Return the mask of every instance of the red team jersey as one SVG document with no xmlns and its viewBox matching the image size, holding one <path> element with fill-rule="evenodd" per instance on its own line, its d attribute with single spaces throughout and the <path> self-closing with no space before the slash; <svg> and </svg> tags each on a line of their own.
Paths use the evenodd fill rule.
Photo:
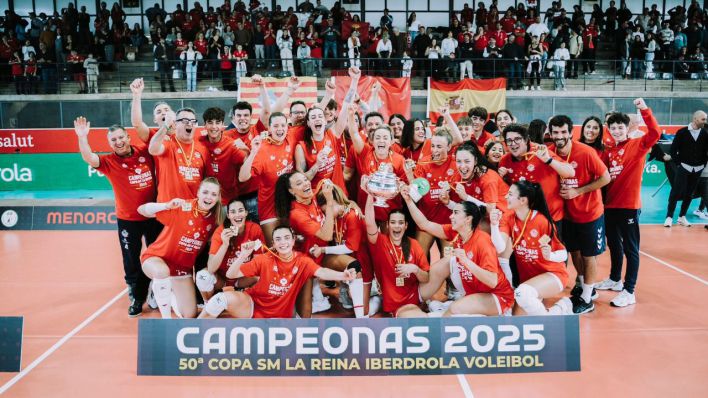
<svg viewBox="0 0 708 398">
<path fill-rule="evenodd" d="M 605 166 L 595 150 L 591 147 L 577 141 L 573 141 L 569 155 L 562 160 L 571 164 L 575 171 L 575 177 L 567 179 L 560 179 L 561 187 L 576 188 L 584 186 L 598 179 L 607 171 L 607 167 Z M 565 204 L 565 219 L 569 220 L 575 223 L 588 223 L 597 219 L 604 213 L 604 209 L 601 190 L 599 189 L 582 195 L 570 200 L 564 200 Z M 549 149 L 554 148 L 554 146 L 550 146 Z"/>
<path fill-rule="evenodd" d="M 567 284 L 568 277 L 565 262 L 554 262 L 544 259 L 541 250 L 539 240 L 544 236 L 551 237 L 551 224 L 543 215 L 534 210 L 529 213 L 527 221 L 516 218 L 515 212 L 509 212 L 504 215 L 500 223 L 500 231 L 507 234 L 512 241 L 514 253 L 521 283 L 546 272 L 550 272 L 557 276 L 563 285 Z M 551 251 L 561 250 L 565 248 L 555 233 L 550 243 Z"/>
<path fill-rule="evenodd" d="M 317 204 L 317 201 L 313 198 L 309 205 L 293 201 L 290 213 L 290 223 L 293 229 L 296 233 L 304 236 L 305 240 L 302 247 L 302 251 L 307 254 L 314 245 L 322 247 L 327 246 L 328 242 L 322 240 L 316 237 L 316 233 L 321 229 L 325 221 L 325 215 Z M 319 263 L 323 260 L 323 255 L 315 259 Z"/>
<path fill-rule="evenodd" d="M 451 224 L 446 224 L 442 226 L 448 241 L 452 241 L 455 247 L 464 249 L 468 258 L 482 269 L 495 273 L 497 276 L 497 282 L 496 286 L 492 288 L 483 283 L 473 275 L 465 265 L 456 262 L 466 295 L 480 293 L 490 293 L 496 295 L 499 301 L 502 313 L 511 307 L 514 302 L 514 292 L 499 264 L 496 250 L 489 235 L 485 232 L 477 228 L 467 242 L 462 243 L 462 239 L 457 232 L 453 230 Z"/>
<path fill-rule="evenodd" d="M 430 191 L 420 199 L 418 206 L 426 217 L 431 221 L 441 224 L 448 222 L 451 212 L 445 205 L 440 202 L 440 196 L 444 190 L 443 186 L 456 174 L 457 169 L 454 156 L 448 156 L 444 162 L 435 162 L 428 160 L 419 160 L 414 173 L 415 177 L 422 177 L 428 180 L 430 184 Z"/>
<path fill-rule="evenodd" d="M 149 154 L 146 146 L 132 146 L 132 154 L 124 158 L 113 153 L 99 156 L 99 165 L 96 169 L 107 177 L 114 190 L 116 206 L 116 217 L 122 220 L 139 221 L 147 219 L 138 213 L 137 208 L 142 204 L 155 201 L 156 195 L 156 185 L 153 172 L 154 166 L 153 158 Z"/>
<path fill-rule="evenodd" d="M 190 199 L 195 198 L 200 184 L 206 175 L 207 151 L 197 140 L 190 144 L 181 144 L 175 139 L 166 137 L 163 143 L 165 151 L 160 155 L 155 156 L 158 185 L 157 202 L 167 202 L 175 198 Z"/>
<path fill-rule="evenodd" d="M 315 164 L 318 154 L 325 147 L 329 147 L 330 151 L 325 162 L 321 165 L 311 182 L 314 188 L 324 179 L 329 179 L 346 192 L 346 185 L 344 181 L 343 169 L 341 161 L 341 155 L 340 151 L 341 147 L 340 139 L 336 137 L 331 130 L 327 130 L 322 141 L 313 141 L 313 147 L 308 147 L 305 142 L 299 142 L 297 145 L 302 148 L 306 161 L 307 171 Z"/>
<path fill-rule="evenodd" d="M 259 182 L 258 189 L 258 212 L 261 223 L 276 218 L 275 205 L 275 185 L 279 176 L 294 171 L 294 150 L 295 142 L 289 135 L 284 141 L 279 144 L 275 144 L 267 140 L 262 143 L 261 147 L 252 164 L 252 178 L 257 178 Z"/>
<path fill-rule="evenodd" d="M 237 185 L 238 177 L 238 172 L 245 159 L 245 154 L 234 146 L 234 141 L 230 138 L 223 135 L 219 142 L 214 143 L 210 142 L 207 136 L 201 136 L 198 141 L 206 148 L 208 155 L 208 162 L 206 175 L 216 177 L 221 186 L 221 196 L 222 204 L 226 205 L 234 198 L 238 195 Z"/>
<path fill-rule="evenodd" d="M 401 247 L 393 245 L 388 235 L 379 233 L 375 244 L 368 243 L 372 259 L 376 260 L 374 264 L 374 272 L 383 292 L 383 310 L 394 315 L 401 306 L 408 304 L 420 305 L 419 283 L 415 275 L 410 275 L 404 279 L 403 286 L 397 286 L 396 280 L 399 276 L 394 269 L 397 263 L 410 263 L 415 264 L 422 270 L 427 272 L 429 268 L 429 263 L 419 244 L 416 240 L 407 237 L 403 239 L 410 239 L 411 249 L 408 258 L 403 258 L 403 253 Z M 362 274 L 365 283 L 371 282 L 371 276 Z"/>
<path fill-rule="evenodd" d="M 254 304 L 253 318 L 293 318 L 295 302 L 299 292 L 306 281 L 314 275 L 320 267 L 309 257 L 301 253 L 295 252 L 292 261 L 286 262 L 271 254 L 258 255 L 251 261 L 242 265 L 240 271 L 246 277 L 259 277 L 258 283 L 245 290 L 253 300 Z"/>
<path fill-rule="evenodd" d="M 564 200 L 559 196 L 560 184 L 560 178 L 557 172 L 550 166 L 546 164 L 530 152 L 521 157 L 519 160 L 515 160 L 510 153 L 505 154 L 501 159 L 498 166 L 512 170 L 505 177 L 512 183 L 522 180 L 526 180 L 540 184 L 545 196 L 549 210 L 554 221 L 559 221 L 563 219 L 564 215 Z M 555 162 L 563 160 L 550 150 L 549 153 Z M 535 146 L 532 145 L 530 151 L 535 151 Z"/>
<path fill-rule="evenodd" d="M 239 133 L 237 129 L 225 130 L 224 135 L 236 141 L 241 141 L 250 151 L 252 139 L 260 134 L 260 132 L 267 130 L 263 124 L 259 120 L 256 124 L 251 126 L 247 132 L 243 134 Z M 256 192 L 258 189 L 258 178 L 253 177 L 244 183 L 237 181 L 237 191 L 239 196 L 250 194 Z M 247 156 L 247 153 L 243 154 Z"/>
<path fill-rule="evenodd" d="M 406 159 L 411 159 L 417 162 L 420 158 L 426 158 L 431 156 L 431 139 L 426 139 L 419 147 L 415 149 L 407 148 L 402 148 L 400 151 L 401 155 Z"/>
<path fill-rule="evenodd" d="M 642 117 L 647 127 L 647 134 L 641 137 L 627 140 L 611 147 L 606 147 L 603 160 L 609 169 L 611 180 L 606 189 L 605 208 L 636 209 L 641 208 L 641 186 L 642 176 L 646 161 L 646 155 L 660 138 L 661 134 L 658 124 L 650 109 L 641 110 Z"/>
<path fill-rule="evenodd" d="M 259 240 L 265 245 L 265 239 L 262 231 L 259 225 L 250 221 L 246 221 L 244 227 L 244 232 L 233 238 L 230 244 L 226 243 L 229 247 L 223 259 L 217 272 L 222 278 L 226 279 L 226 273 L 236 258 L 242 244 L 246 242 Z M 221 237 L 224 227 L 222 224 L 215 230 L 211 240 L 209 254 L 212 255 L 216 254 L 224 243 Z M 256 255 L 262 253 L 262 248 L 258 251 L 254 251 L 249 261 Z M 227 280 L 228 285 L 233 285 L 234 280 Z"/>
<path fill-rule="evenodd" d="M 185 206 L 161 212 L 160 222 L 165 226 L 155 242 L 146 249 L 141 256 L 141 263 L 151 257 L 158 257 L 163 259 L 169 267 L 171 276 L 191 275 L 197 257 L 208 241 L 217 226 L 213 210 L 206 215 L 197 212 L 197 199 L 186 202 Z"/>
</svg>

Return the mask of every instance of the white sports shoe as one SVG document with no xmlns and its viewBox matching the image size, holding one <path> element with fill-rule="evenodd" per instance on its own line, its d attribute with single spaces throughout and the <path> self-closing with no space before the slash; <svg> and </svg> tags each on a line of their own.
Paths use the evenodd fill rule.
<svg viewBox="0 0 708 398">
<path fill-rule="evenodd" d="M 602 281 L 602 282 L 595 284 L 594 288 L 597 290 L 610 290 L 619 292 L 623 290 L 623 282 L 621 281 L 614 281 L 609 278 L 607 279 Z"/>
<path fill-rule="evenodd" d="M 696 216 L 704 220 L 708 220 L 708 210 L 700 211 L 702 210 L 696 210 L 692 213 Z"/>
<path fill-rule="evenodd" d="M 611 305 L 615 307 L 624 307 L 636 304 L 636 298 L 634 293 L 630 293 L 626 290 L 622 290 L 611 302 Z"/>
<path fill-rule="evenodd" d="M 673 221 L 671 217 L 667 217 L 664 222 L 663 226 L 669 228 L 672 226 Z"/>
<path fill-rule="evenodd" d="M 324 297 L 323 299 L 317 300 L 313 300 L 312 305 L 312 314 L 326 311 L 330 309 L 331 305 L 328 298 Z"/>
<path fill-rule="evenodd" d="M 571 300 L 567 297 L 563 297 L 555 303 L 552 307 L 548 309 L 548 315 L 568 315 L 573 314 L 573 305 Z"/>
<path fill-rule="evenodd" d="M 692 224 L 687 220 L 685 216 L 683 216 L 678 218 L 677 224 L 686 227 L 691 227 Z"/>
<path fill-rule="evenodd" d="M 341 304 L 344 309 L 352 309 L 353 307 L 353 302 L 350 296 L 348 283 L 342 283 L 340 284 L 339 295 L 339 300 Z"/>
</svg>

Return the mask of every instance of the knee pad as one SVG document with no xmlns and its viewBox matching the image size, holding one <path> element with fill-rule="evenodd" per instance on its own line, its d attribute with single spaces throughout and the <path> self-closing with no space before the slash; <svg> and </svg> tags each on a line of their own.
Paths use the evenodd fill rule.
<svg viewBox="0 0 708 398">
<path fill-rule="evenodd" d="M 515 300 L 520 307 L 526 308 L 532 305 L 539 300 L 537 290 L 531 286 L 527 284 L 522 284 L 514 290 Z"/>
<path fill-rule="evenodd" d="M 205 305 L 204 309 L 210 316 L 217 317 L 225 310 L 227 309 L 227 300 L 226 296 L 222 291 L 212 297 Z"/>
<path fill-rule="evenodd" d="M 349 269 L 353 269 L 358 273 L 359 273 L 363 270 L 362 269 L 361 265 L 358 260 L 354 260 L 354 261 L 349 264 L 348 264 L 347 268 Z"/>
<path fill-rule="evenodd" d="M 196 285 L 199 291 L 209 292 L 213 290 L 216 282 L 216 277 L 212 274 L 206 269 L 202 269 L 196 273 Z"/>
</svg>

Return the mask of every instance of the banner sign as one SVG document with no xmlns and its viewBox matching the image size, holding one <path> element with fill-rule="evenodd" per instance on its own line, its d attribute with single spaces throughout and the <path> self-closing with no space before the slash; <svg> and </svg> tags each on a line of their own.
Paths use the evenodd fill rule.
<svg viewBox="0 0 708 398">
<path fill-rule="evenodd" d="M 43 153 L 79 153 L 77 136 L 73 129 L 61 128 L 56 129 L 0 129 L 0 154 L 20 154 Z M 88 138 L 92 151 L 97 152 L 110 152 L 107 136 L 107 128 L 91 128 Z M 134 129 L 130 128 L 128 130 L 132 143 L 140 142 Z"/>
<path fill-rule="evenodd" d="M 0 207 L 0 230 L 116 230 L 117 218 L 114 206 L 18 206 L 14 207 Z"/>
<path fill-rule="evenodd" d="M 294 319 L 245 320 L 241 319 L 185 320 L 140 319 L 139 324 L 138 375 L 191 376 L 342 376 L 474 374 L 580 371 L 579 321 L 577 316 L 546 316 L 542 317 L 490 317 L 397 319 L 393 318 L 371 319 Z"/>
<path fill-rule="evenodd" d="M 23 317 L 0 317 L 0 372 L 19 372 L 21 369 L 22 343 L 23 327 Z"/>
<path fill-rule="evenodd" d="M 27 191 L 50 190 L 75 190 L 88 189 L 111 190 L 111 185 L 103 174 L 92 168 L 82 160 L 81 155 L 77 153 L 67 154 L 44 154 L 22 155 L 0 155 L 0 191 L 7 191 L 20 190 Z"/>
</svg>

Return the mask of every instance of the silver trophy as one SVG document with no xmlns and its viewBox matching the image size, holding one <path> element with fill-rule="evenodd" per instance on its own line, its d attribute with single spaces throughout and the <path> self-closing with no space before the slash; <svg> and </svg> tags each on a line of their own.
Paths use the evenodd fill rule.
<svg viewBox="0 0 708 398">
<path fill-rule="evenodd" d="M 395 197 L 398 193 L 398 179 L 393 170 L 392 165 L 385 163 L 380 164 L 378 169 L 371 177 L 367 184 L 367 187 L 370 193 L 375 199 L 374 206 L 381 207 L 389 207 L 386 201 Z"/>
</svg>

